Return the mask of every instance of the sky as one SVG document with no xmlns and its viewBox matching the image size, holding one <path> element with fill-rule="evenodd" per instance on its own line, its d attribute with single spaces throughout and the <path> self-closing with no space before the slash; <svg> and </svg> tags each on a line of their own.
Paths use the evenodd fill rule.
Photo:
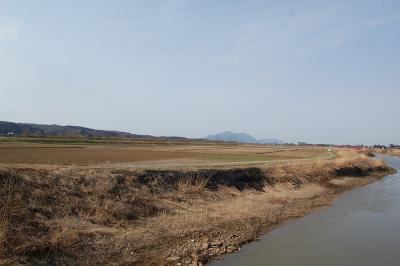
<svg viewBox="0 0 400 266">
<path fill-rule="evenodd" d="M 94 128 L 126 131 L 134 133 L 167 136 L 201 137 L 223 131 L 246 132 L 258 138 L 277 137 L 289 142 L 303 141 L 313 143 L 357 144 L 400 143 L 400 0 L 306 0 L 302 1 L 272 0 L 150 0 L 146 1 L 78 0 L 0 0 L 0 120 L 6 121 L 85 126 Z"/>
</svg>

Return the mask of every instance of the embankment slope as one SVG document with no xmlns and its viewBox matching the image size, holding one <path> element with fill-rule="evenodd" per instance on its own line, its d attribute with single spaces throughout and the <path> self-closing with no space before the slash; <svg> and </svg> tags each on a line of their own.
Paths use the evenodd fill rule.
<svg viewBox="0 0 400 266">
<path fill-rule="evenodd" d="M 265 168 L 254 168 L 184 171 L 149 171 L 63 167 L 44 169 L 18 168 L 1 168 L 0 174 L 0 264 L 25 264 L 92 265 L 96 264 L 131 265 L 157 265 L 164 264 L 201 265 L 225 253 L 234 252 L 241 246 L 287 220 L 303 216 L 316 208 L 328 205 L 338 195 L 345 190 L 371 182 L 392 172 L 384 163 L 361 155 L 356 155 L 332 160 L 321 160 L 273 164 Z"/>
</svg>

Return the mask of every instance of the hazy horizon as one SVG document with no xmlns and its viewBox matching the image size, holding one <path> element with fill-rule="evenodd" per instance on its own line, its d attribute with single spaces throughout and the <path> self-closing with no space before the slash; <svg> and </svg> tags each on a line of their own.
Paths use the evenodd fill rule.
<svg viewBox="0 0 400 266">
<path fill-rule="evenodd" d="M 2 121 L 83 126 L 98 129 L 125 131 L 137 134 L 199 138 L 224 131 L 245 132 L 257 138 L 279 138 L 289 142 L 303 141 L 313 143 L 356 144 L 400 144 L 399 102 L 400 96 L 400 1 L 325 1 L 191 1 L 176 0 L 172 1 L 28 1 L 0 1 L 0 93 L 2 101 L 0 112 Z"/>
</svg>

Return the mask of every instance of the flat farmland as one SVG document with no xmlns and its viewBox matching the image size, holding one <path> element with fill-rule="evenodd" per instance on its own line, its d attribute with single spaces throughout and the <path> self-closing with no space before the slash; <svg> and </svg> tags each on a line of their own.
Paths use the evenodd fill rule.
<svg viewBox="0 0 400 266">
<path fill-rule="evenodd" d="M 334 157 L 335 152 L 328 152 L 327 148 L 320 147 L 275 146 L 226 143 L 205 142 L 195 141 L 189 142 L 155 141 L 126 141 L 122 142 L 114 141 L 107 142 L 103 141 L 93 142 L 88 144 L 83 141 L 71 144 L 65 143 L 56 144 L 52 139 L 34 142 L 30 140 L 23 139 L 11 141 L 7 139 L 0 139 L 0 164 L 5 165 L 69 165 L 84 166 L 142 168 L 150 169 L 155 168 L 198 168 L 244 166 L 255 166 L 273 161 L 324 158 Z"/>
</svg>

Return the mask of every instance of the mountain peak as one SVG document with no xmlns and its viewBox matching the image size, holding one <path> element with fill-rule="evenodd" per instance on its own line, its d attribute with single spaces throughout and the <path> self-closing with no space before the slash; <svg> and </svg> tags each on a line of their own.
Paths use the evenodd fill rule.
<svg viewBox="0 0 400 266">
<path fill-rule="evenodd" d="M 210 140 L 221 141 L 234 142 L 249 143 L 270 144 L 281 144 L 285 142 L 281 140 L 274 138 L 257 139 L 250 135 L 250 134 L 243 132 L 237 133 L 229 131 L 225 131 L 217 134 L 206 136 L 205 139 Z"/>
</svg>

